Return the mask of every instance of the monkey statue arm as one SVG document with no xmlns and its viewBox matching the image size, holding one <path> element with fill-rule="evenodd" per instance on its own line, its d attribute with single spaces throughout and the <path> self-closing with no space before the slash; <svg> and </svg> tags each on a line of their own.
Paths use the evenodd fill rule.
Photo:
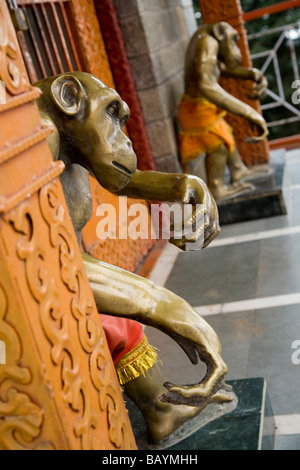
<svg viewBox="0 0 300 470">
<path fill-rule="evenodd" d="M 236 98 L 224 90 L 218 83 L 221 75 L 237 72 L 238 76 L 234 78 L 245 78 L 249 74 L 236 64 L 230 67 L 225 66 L 225 61 L 233 62 L 227 59 L 232 59 L 232 43 L 230 49 L 226 48 L 223 60 L 219 58 L 220 46 L 225 36 L 222 35 L 218 40 L 210 34 L 199 37 L 197 41 L 196 50 L 188 50 L 186 61 L 188 65 L 186 69 L 185 88 L 187 94 L 193 97 L 206 99 L 220 108 L 239 116 L 247 120 L 255 126 L 260 135 L 245 138 L 246 141 L 255 142 L 259 142 L 266 138 L 269 133 L 266 122 L 262 116 L 249 105 Z M 261 79 L 257 73 L 256 78 L 260 83 Z M 240 52 L 238 49 L 239 57 L 240 59 Z M 197 58 L 195 63 L 195 57 Z"/>
<path fill-rule="evenodd" d="M 197 230 L 194 229 L 192 234 L 187 239 L 184 235 L 181 239 L 170 238 L 170 242 L 181 249 L 185 250 L 188 242 L 190 248 L 197 249 L 199 239 L 204 240 L 203 248 L 209 245 L 214 238 L 220 233 L 218 210 L 214 199 L 205 183 L 199 178 L 193 175 L 181 174 L 171 174 L 154 171 L 142 171 L 136 170 L 133 174 L 130 182 L 118 194 L 127 196 L 131 198 L 141 198 L 153 201 L 178 201 L 184 204 L 192 204 L 194 209 L 190 217 L 183 221 L 182 226 L 186 229 L 198 226 Z"/>
<path fill-rule="evenodd" d="M 257 127 L 260 135 L 256 136 L 246 137 L 245 140 L 251 142 L 258 142 L 263 140 L 267 137 L 269 133 L 266 122 L 261 114 L 260 114 L 249 105 L 236 98 L 224 90 L 218 83 L 215 71 L 215 64 L 208 62 L 204 63 L 201 63 L 201 70 L 199 70 L 199 74 L 198 87 L 204 97 L 211 102 L 222 109 L 246 119 Z"/>
<path fill-rule="evenodd" d="M 266 94 L 268 87 L 268 82 L 266 78 L 261 71 L 255 68 L 237 67 L 232 70 L 226 68 L 225 64 L 221 64 L 221 76 L 228 78 L 233 78 L 245 80 L 249 80 L 254 81 L 256 85 L 247 96 L 251 99 L 262 99 Z"/>
<path fill-rule="evenodd" d="M 168 391 L 160 398 L 164 401 L 194 406 L 198 406 L 222 387 L 224 377 L 227 372 L 227 368 L 221 357 L 221 348 L 219 340 L 215 332 L 197 312 L 185 301 L 168 290 L 155 284 L 151 281 L 134 274 L 95 259 L 84 253 L 82 255 L 88 279 L 99 311 L 106 314 L 128 318 L 159 329 L 177 342 L 185 352 L 193 364 L 197 364 L 199 359 L 207 365 L 207 373 L 205 377 L 200 383 L 189 386 L 176 386 L 169 383 L 164 385 Z"/>
</svg>

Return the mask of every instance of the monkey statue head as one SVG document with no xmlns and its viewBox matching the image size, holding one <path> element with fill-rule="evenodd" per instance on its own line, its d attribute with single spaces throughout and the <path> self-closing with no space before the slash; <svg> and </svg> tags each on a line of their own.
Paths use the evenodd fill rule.
<svg viewBox="0 0 300 470">
<path fill-rule="evenodd" d="M 239 33 L 232 26 L 225 22 L 220 22 L 215 24 L 211 25 L 211 32 L 213 36 L 218 42 L 219 46 L 218 59 L 225 64 L 228 70 L 233 70 L 241 65 L 242 59 L 242 55 L 240 50 L 238 46 L 239 37 Z"/>
<path fill-rule="evenodd" d="M 127 104 L 123 101 L 115 90 L 109 88 L 99 80 L 88 73 L 80 72 L 71 72 L 43 80 L 35 84 L 43 93 L 37 102 L 42 117 L 42 121 L 51 126 L 54 132 L 48 141 L 54 159 L 62 159 L 67 167 L 72 164 L 77 164 L 88 170 L 104 188 L 112 192 L 118 192 L 127 185 L 136 169 L 137 161 L 131 142 L 122 130 L 130 114 Z"/>
</svg>

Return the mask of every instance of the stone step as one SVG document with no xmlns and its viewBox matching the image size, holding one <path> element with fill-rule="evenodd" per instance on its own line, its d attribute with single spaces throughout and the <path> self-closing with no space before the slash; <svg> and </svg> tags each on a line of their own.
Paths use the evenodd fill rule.
<svg viewBox="0 0 300 470">
<path fill-rule="evenodd" d="M 227 199 L 221 200 L 218 203 L 219 217 L 221 226 L 236 223 L 283 215 L 287 213 L 285 201 L 284 188 L 285 164 L 285 150 L 272 155 L 269 167 L 273 172 L 269 175 L 255 180 L 249 181 L 254 187 L 254 189 Z"/>
</svg>

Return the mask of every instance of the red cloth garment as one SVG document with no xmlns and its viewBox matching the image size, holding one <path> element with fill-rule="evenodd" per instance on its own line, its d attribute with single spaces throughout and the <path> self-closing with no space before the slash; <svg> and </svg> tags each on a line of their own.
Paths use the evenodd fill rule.
<svg viewBox="0 0 300 470">
<path fill-rule="evenodd" d="M 105 332 L 108 344 L 114 364 L 115 365 L 127 354 L 142 342 L 144 338 L 144 333 L 141 325 L 133 320 L 116 317 L 100 314 L 101 322 Z"/>
</svg>

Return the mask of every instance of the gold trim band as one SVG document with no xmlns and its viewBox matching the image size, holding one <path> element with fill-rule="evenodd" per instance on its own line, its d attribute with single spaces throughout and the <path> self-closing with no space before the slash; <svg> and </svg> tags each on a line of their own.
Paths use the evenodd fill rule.
<svg viewBox="0 0 300 470">
<path fill-rule="evenodd" d="M 154 365 L 157 360 L 157 353 L 155 349 L 149 344 L 147 339 L 145 336 L 141 343 L 128 353 L 118 362 L 116 366 L 116 372 L 121 386 L 132 380 L 138 377 L 143 374 Z"/>
</svg>

